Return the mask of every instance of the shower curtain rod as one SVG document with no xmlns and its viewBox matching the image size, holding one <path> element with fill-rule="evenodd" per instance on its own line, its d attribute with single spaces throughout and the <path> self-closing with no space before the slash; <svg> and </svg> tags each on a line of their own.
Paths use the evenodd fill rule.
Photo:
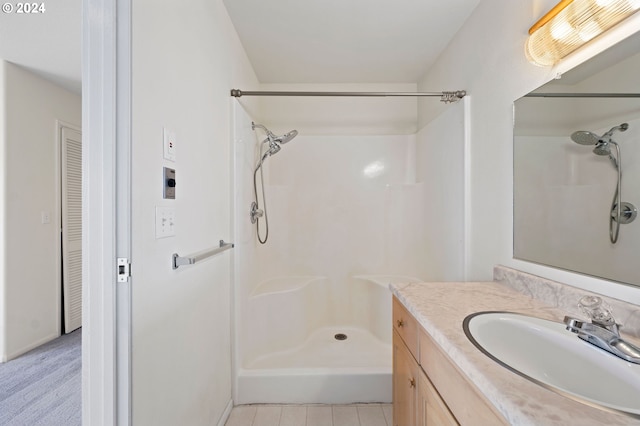
<svg viewBox="0 0 640 426">
<path fill-rule="evenodd" d="M 428 92 L 315 92 L 293 91 L 244 91 L 237 89 L 231 89 L 231 97 L 254 96 L 313 96 L 336 97 L 440 97 L 442 102 L 454 102 L 466 96 L 466 91 L 462 90 L 458 91 Z"/>
<path fill-rule="evenodd" d="M 553 98 L 640 98 L 640 93 L 530 93 L 524 96 L 525 97 L 546 98 L 544 97 Z"/>
</svg>

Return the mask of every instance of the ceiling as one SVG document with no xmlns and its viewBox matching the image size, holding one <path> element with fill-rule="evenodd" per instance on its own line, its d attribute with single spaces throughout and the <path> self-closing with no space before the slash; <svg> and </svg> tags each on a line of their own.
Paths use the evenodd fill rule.
<svg viewBox="0 0 640 426">
<path fill-rule="evenodd" d="M 58 0 L 44 3 L 45 7 L 44 13 L 36 14 L 24 14 L 10 13 L 0 13 L 0 58 L 24 67 L 76 93 L 81 92 L 81 0 Z"/>
<path fill-rule="evenodd" d="M 460 28 L 476 6 L 479 0 L 242 0 L 223 0 L 259 80 L 263 83 L 363 83 L 418 82 Z"/>
<path fill-rule="evenodd" d="M 266 83 L 417 83 L 463 24 L 480 0 L 285 0 L 223 0 L 244 47 L 260 81 Z M 39 14 L 0 13 L 0 58 L 24 67 L 76 93 L 81 92 L 81 0 L 45 2 L 46 12 Z"/>
</svg>

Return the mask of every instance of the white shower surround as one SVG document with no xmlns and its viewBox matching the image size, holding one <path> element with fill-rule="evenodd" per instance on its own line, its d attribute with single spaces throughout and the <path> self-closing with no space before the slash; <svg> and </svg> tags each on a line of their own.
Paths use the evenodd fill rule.
<svg viewBox="0 0 640 426">
<path fill-rule="evenodd" d="M 392 282 L 418 281 L 423 227 L 423 185 L 415 181 L 415 135 L 385 136 L 316 136 L 301 134 L 266 162 L 264 172 L 270 231 L 269 240 L 265 246 L 258 245 L 254 226 L 249 221 L 248 209 L 253 197 L 253 175 L 257 142 L 265 136 L 251 131 L 251 118 L 236 101 L 235 106 L 234 170 L 235 288 L 235 403 L 339 403 L 391 401 L 391 296 L 387 285 Z M 347 340 L 338 341 L 333 338 L 336 333 L 347 333 Z M 292 129 L 274 128 L 273 133 L 283 133 Z"/>
</svg>

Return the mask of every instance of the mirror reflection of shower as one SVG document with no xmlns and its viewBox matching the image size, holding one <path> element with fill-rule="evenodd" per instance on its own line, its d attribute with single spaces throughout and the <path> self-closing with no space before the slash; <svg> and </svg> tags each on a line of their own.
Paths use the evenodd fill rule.
<svg viewBox="0 0 640 426">
<path fill-rule="evenodd" d="M 630 203 L 622 201 L 622 191 L 621 187 L 622 179 L 622 168 L 621 151 L 619 145 L 612 138 L 613 133 L 617 131 L 623 132 L 627 130 L 629 126 L 627 122 L 614 127 L 601 136 L 588 131 L 577 131 L 571 134 L 571 139 L 575 142 L 582 145 L 594 145 L 593 152 L 597 155 L 608 157 L 617 171 L 617 183 L 612 202 L 609 217 L 609 234 L 611 243 L 615 244 L 617 242 L 619 235 L 620 224 L 627 224 L 632 222 L 637 216 L 637 211 L 634 205 Z M 616 155 L 612 155 L 611 146 L 615 147 Z"/>
<path fill-rule="evenodd" d="M 259 160 L 254 170 L 253 178 L 254 194 L 254 202 L 252 202 L 250 209 L 250 216 L 251 222 L 256 224 L 258 242 L 265 244 L 268 239 L 269 230 L 266 201 L 264 188 L 263 167 L 264 161 L 269 157 L 279 152 L 282 145 L 287 143 L 297 136 L 297 130 L 293 130 L 280 136 L 275 135 L 263 125 L 252 122 L 252 130 L 258 128 L 265 131 L 267 138 L 260 143 L 259 156 Z M 257 174 L 260 170 L 261 203 L 259 200 L 257 186 Z M 261 236 L 260 223 L 260 218 L 263 218 L 265 231 L 263 237 Z M 263 151 L 263 146 L 269 146 Z"/>
</svg>

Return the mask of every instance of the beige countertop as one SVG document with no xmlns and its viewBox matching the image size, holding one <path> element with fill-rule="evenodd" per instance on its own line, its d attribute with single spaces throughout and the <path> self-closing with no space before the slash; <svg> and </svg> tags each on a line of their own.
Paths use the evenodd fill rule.
<svg viewBox="0 0 640 426">
<path fill-rule="evenodd" d="M 640 424 L 640 420 L 623 414 L 605 411 L 557 394 L 529 381 L 500 365 L 478 350 L 466 337 L 462 325 L 464 318 L 470 314 L 482 311 L 511 311 L 561 322 L 568 312 L 554 306 L 547 300 L 541 300 L 515 290 L 510 285 L 498 282 L 435 282 L 428 283 L 390 284 L 391 291 L 415 318 L 469 381 L 474 384 L 506 419 L 511 425 L 623 425 Z"/>
</svg>

